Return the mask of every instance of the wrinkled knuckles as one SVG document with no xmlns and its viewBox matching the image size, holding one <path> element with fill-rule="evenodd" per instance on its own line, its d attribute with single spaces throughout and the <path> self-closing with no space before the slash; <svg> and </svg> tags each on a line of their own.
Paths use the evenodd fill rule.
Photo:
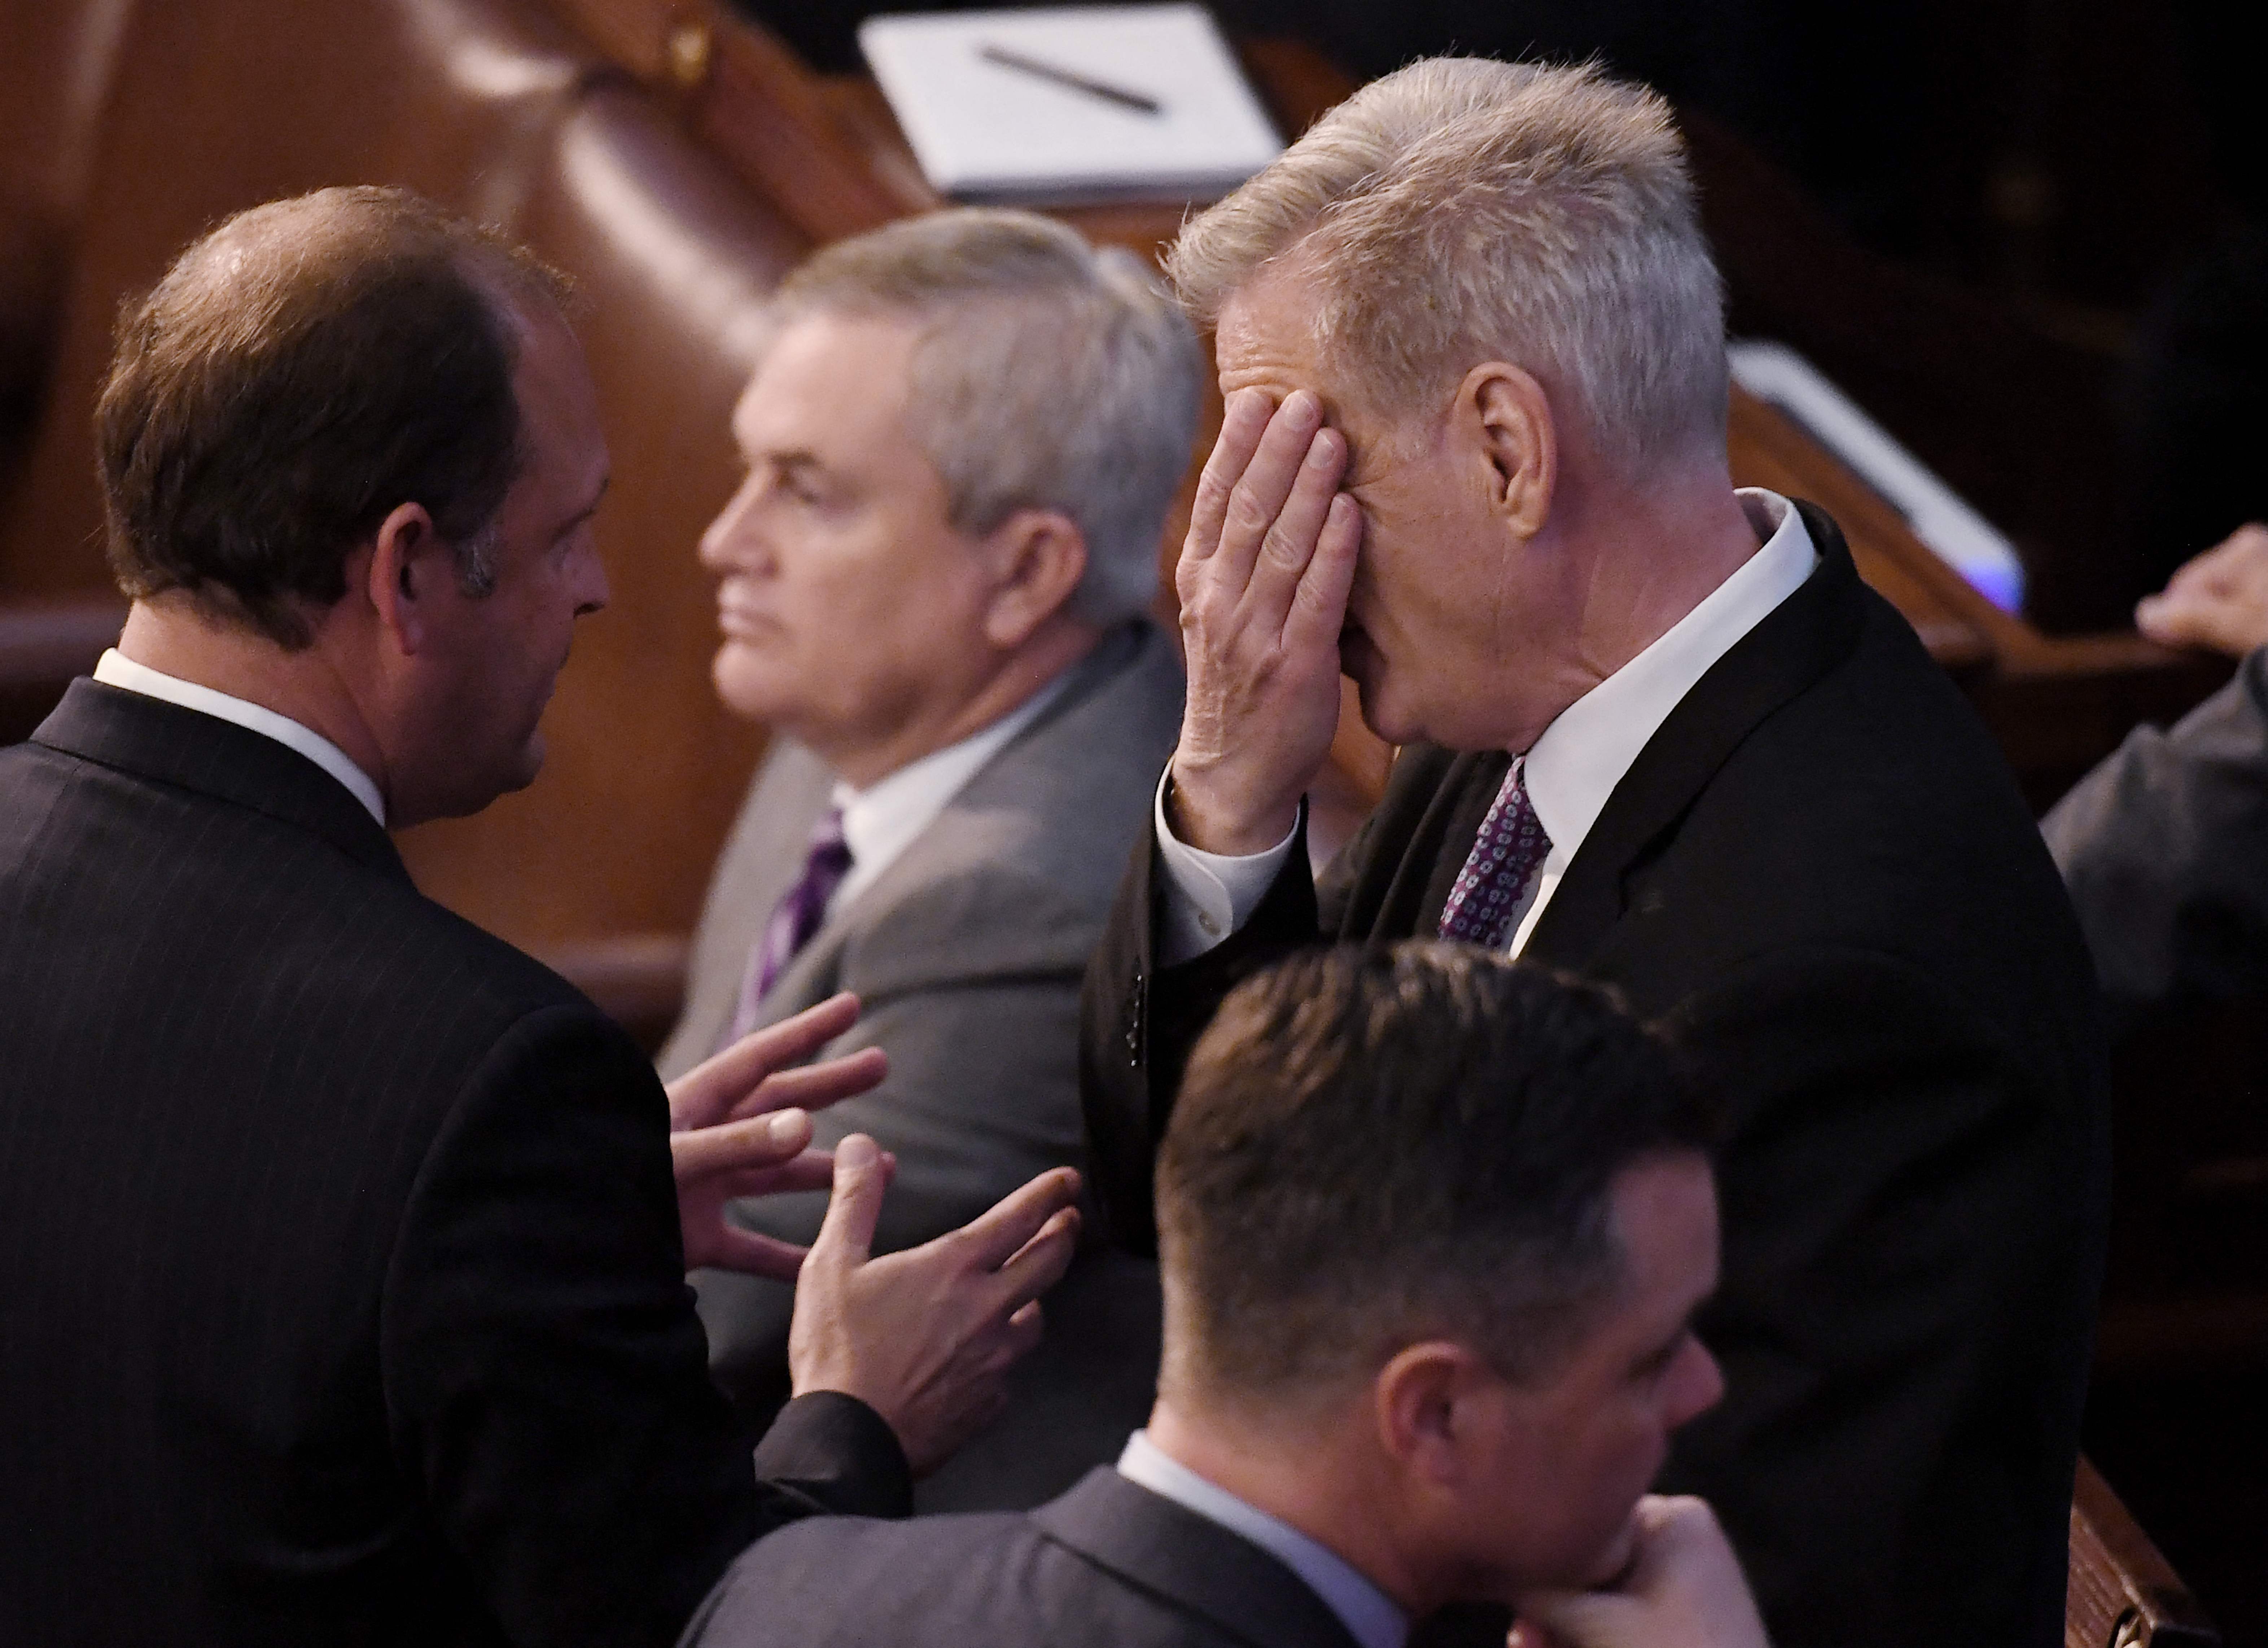
<svg viewBox="0 0 2268 1648">
<path fill-rule="evenodd" d="M 1225 538 L 1231 531 L 1241 537 L 1256 537 L 1268 532 L 1273 524 L 1274 517 L 1266 508 L 1248 494 L 1240 490 L 1232 497 L 1226 514 Z"/>
</svg>

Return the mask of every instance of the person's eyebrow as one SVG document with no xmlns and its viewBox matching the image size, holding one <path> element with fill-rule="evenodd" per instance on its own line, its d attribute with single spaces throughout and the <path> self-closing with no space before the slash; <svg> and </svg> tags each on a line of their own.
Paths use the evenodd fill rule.
<svg viewBox="0 0 2268 1648">
<path fill-rule="evenodd" d="M 562 524 L 557 536 L 563 537 L 572 533 L 593 518 L 603 502 L 612 485 L 612 477 L 610 474 L 602 478 L 594 494 L 588 504 Z"/>
<path fill-rule="evenodd" d="M 1694 1331 L 1694 1322 L 1700 1308 L 1698 1303 L 1680 1320 L 1675 1328 L 1662 1342 L 1637 1358 L 1630 1366 L 1634 1377 L 1646 1377 L 1660 1372 L 1675 1357 L 1685 1341 Z"/>
</svg>

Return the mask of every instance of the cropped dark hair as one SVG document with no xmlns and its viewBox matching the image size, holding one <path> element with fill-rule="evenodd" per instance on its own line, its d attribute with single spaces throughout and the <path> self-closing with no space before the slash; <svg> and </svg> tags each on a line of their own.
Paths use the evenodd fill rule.
<svg viewBox="0 0 2268 1648">
<path fill-rule="evenodd" d="M 1712 1115 L 1672 1052 L 1599 990 L 1462 945 L 1413 941 L 1389 947 L 1307 951 L 1241 985 L 1197 1045 L 1161 1152 L 1156 1194 L 1173 1329 L 1167 1379 L 1192 1375 L 1211 1390 L 1262 1394 L 1321 1384 L 1373 1366 L 1403 1345 L 1438 1335 L 1469 1345 L 1509 1379 L 1530 1379 L 1551 1366 L 1620 1281 L 1624 1259 L 1611 1225 L 1612 1183 L 1624 1169 L 1649 1159 L 1709 1150 Z"/>
<path fill-rule="evenodd" d="M 398 505 L 422 504 L 453 550 L 466 588 L 484 593 L 495 577 L 482 536 L 520 468 L 515 313 L 563 300 L 564 280 L 493 232 L 455 219 L 406 190 L 337 188 L 252 209 L 229 218 L 187 248 L 151 292 L 122 308 L 96 423 L 110 563 L 122 588 L 136 598 L 179 589 L 290 648 L 310 641 L 306 613 L 333 606 L 345 592 L 344 562 Z"/>
</svg>

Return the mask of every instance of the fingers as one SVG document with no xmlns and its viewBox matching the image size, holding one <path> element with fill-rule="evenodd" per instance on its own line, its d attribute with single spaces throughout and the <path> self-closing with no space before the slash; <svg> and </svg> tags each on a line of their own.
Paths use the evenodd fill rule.
<svg viewBox="0 0 2268 1648">
<path fill-rule="evenodd" d="M 804 1247 L 720 1221 L 699 1262 L 703 1268 L 722 1269 L 792 1284 L 796 1283 L 807 1252 Z"/>
<path fill-rule="evenodd" d="M 814 1111 L 877 1087 L 888 1073 L 888 1058 L 880 1048 L 867 1048 L 841 1057 L 779 1071 L 768 1076 L 730 1107 L 733 1120 L 791 1107 Z"/>
<path fill-rule="evenodd" d="M 790 1109 L 745 1121 L 694 1129 L 671 1135 L 673 1170 L 680 1186 L 725 1172 L 777 1166 L 799 1156 L 809 1144 L 813 1128 L 807 1113 Z"/>
<path fill-rule="evenodd" d="M 1233 488 L 1226 507 L 1218 547 L 1204 570 L 1223 590 L 1241 593 L 1250 585 L 1260 554 L 1308 467 L 1308 454 L 1322 426 L 1322 403 L 1310 391 L 1298 390 L 1288 396 L 1275 412 L 1250 460 Z M 1324 503 L 1313 511 L 1318 522 L 1337 479 L 1335 468 L 1324 486 Z M 1340 465 L 1344 462 L 1344 441 L 1333 435 Z M 1303 565 L 1308 544 L 1296 545 L 1299 564 Z M 1293 548 L 1287 545 L 1278 555 L 1291 555 Z"/>
<path fill-rule="evenodd" d="M 1010 1362 L 1020 1360 L 1038 1346 L 1043 1335 L 1043 1317 L 1042 1306 L 1036 1299 L 1025 1303 L 1010 1315 L 1005 1324 L 1005 1342 Z"/>
<path fill-rule="evenodd" d="M 714 1192 L 721 1200 L 826 1189 L 833 1183 L 833 1160 L 830 1151 L 806 1150 L 792 1159 L 775 1166 L 745 1169 L 725 1173 L 713 1182 Z"/>
<path fill-rule="evenodd" d="M 2167 587 L 2167 593 L 2204 588 L 2227 588 L 2245 568 L 2268 553 L 2268 528 L 2256 523 L 2243 526 L 2216 545 L 2193 557 L 2176 571 Z"/>
<path fill-rule="evenodd" d="M 2195 585 L 2145 599 L 2136 606 L 2136 626 L 2146 637 L 2165 646 L 2202 647 L 2237 656 L 2250 651 L 2263 620 L 2244 603 L 2212 587 Z"/>
<path fill-rule="evenodd" d="M 1631 1635 L 1624 1617 L 1637 1612 L 1627 1600 L 1610 1593 L 1561 1591 L 1522 1593 L 1516 1604 L 1522 1634 L 1514 1640 L 1557 1648 L 1613 1648 Z"/>
<path fill-rule="evenodd" d="M 968 1248 L 968 1258 L 972 1268 L 982 1270 L 998 1269 L 1037 1236 L 1053 1216 L 1070 1208 L 1078 1193 L 1079 1175 L 1073 1169 L 1056 1168 L 1037 1176 L 946 1240 L 956 1240 Z"/>
<path fill-rule="evenodd" d="M 708 1061 L 701 1069 L 718 1072 L 718 1079 L 746 1090 L 772 1073 L 805 1061 L 856 1025 L 860 1005 L 857 996 L 843 992 L 777 1023 L 753 1032 Z"/>
<path fill-rule="evenodd" d="M 1265 634 L 1277 634 L 1316 552 L 1319 538 L 1334 508 L 1348 457 L 1344 438 L 1336 430 L 1319 427 L 1312 435 L 1293 475 L 1290 489 L 1261 542 L 1243 603 L 1249 622 Z"/>
<path fill-rule="evenodd" d="M 812 1256 L 833 1266 L 852 1267 L 867 1262 L 889 1172 L 874 1141 L 865 1135 L 851 1134 L 835 1147 L 832 1193 L 821 1229 L 812 1247 Z"/>
<path fill-rule="evenodd" d="M 2220 544 L 2193 558 L 2176 571 L 2161 593 L 2143 599 L 2135 610 L 2136 625 L 2146 636 L 2165 645 L 2204 647 L 2240 657 L 2268 641 L 2268 528 L 2254 523 L 2239 529 Z"/>
<path fill-rule="evenodd" d="M 1075 1254 L 1080 1218 L 1075 1208 L 1066 1207 L 1058 1210 L 998 1269 L 998 1289 L 1002 1306 L 1013 1315 L 1036 1307 L 1036 1300 L 1063 1277 Z"/>
<path fill-rule="evenodd" d="M 1330 498 L 1326 520 L 1320 532 L 1314 554 L 1300 578 L 1283 627 L 1287 650 L 1339 646 L 1362 536 L 1360 510 L 1351 497 L 1340 492 Z"/>
<path fill-rule="evenodd" d="M 775 1025 L 750 1034 L 671 1084 L 668 1088 L 673 1129 L 706 1126 L 735 1108 L 771 1072 L 803 1061 L 855 1025 L 860 1006 L 856 997 L 846 991 Z"/>
<path fill-rule="evenodd" d="M 1183 561 L 1203 562 L 1218 548 L 1230 497 L 1270 424 L 1275 406 L 1265 392 L 1256 388 L 1239 390 L 1226 399 L 1222 427 L 1201 475 L 1193 499 L 1190 524 L 1183 548 Z"/>
</svg>

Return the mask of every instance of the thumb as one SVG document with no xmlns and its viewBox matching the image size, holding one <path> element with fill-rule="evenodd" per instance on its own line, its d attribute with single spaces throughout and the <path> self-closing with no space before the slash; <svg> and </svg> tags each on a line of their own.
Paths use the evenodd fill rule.
<svg viewBox="0 0 2268 1648">
<path fill-rule="evenodd" d="M 1631 1599 L 1611 1593 L 1560 1591 L 1524 1593 L 1518 1601 L 1520 1624 L 1562 1648 L 1635 1648 L 1646 1639 L 1644 1630 L 1633 1630 L 1639 1609 Z"/>
<path fill-rule="evenodd" d="M 851 1267 L 865 1263 L 869 1256 L 888 1174 L 880 1150 L 871 1137 L 851 1133 L 835 1145 L 831 1196 L 819 1232 L 812 1246 L 809 1262 Z"/>
</svg>

